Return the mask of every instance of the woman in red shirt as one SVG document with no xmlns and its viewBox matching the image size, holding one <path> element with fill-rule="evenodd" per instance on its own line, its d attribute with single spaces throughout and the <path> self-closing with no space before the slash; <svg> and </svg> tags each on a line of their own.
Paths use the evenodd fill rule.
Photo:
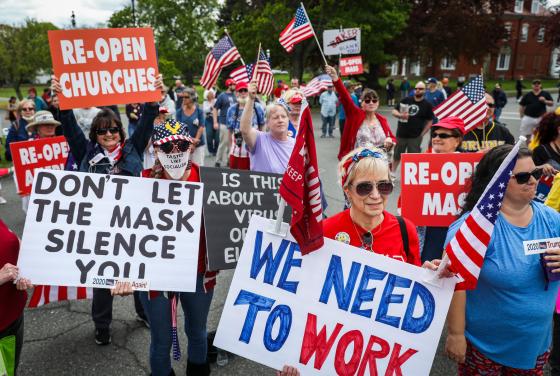
<svg viewBox="0 0 560 376">
<path fill-rule="evenodd" d="M 351 207 L 324 220 L 323 229 L 325 237 L 333 239 L 414 265 L 420 266 L 420 260 L 418 238 L 414 224 L 403 217 L 396 217 L 385 210 L 387 199 L 394 187 L 390 177 L 387 155 L 380 149 L 357 148 L 343 157 L 339 164 L 339 172 L 342 188 Z"/>
<path fill-rule="evenodd" d="M 20 243 L 18 238 L 0 219 L 0 340 L 10 336 L 15 336 L 15 359 L 13 359 L 14 371 L 17 367 L 23 343 L 23 312 L 27 299 L 26 289 L 33 287 L 28 279 L 19 278 L 19 271 L 16 265 L 19 253 Z M 16 284 L 12 284 L 14 280 L 18 280 Z"/>
</svg>

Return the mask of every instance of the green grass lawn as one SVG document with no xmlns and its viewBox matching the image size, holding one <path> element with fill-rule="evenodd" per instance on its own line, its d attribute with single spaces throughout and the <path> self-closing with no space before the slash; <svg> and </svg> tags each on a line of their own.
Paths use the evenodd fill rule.
<svg viewBox="0 0 560 376">
<path fill-rule="evenodd" d="M 6 161 L 5 156 L 5 150 L 4 146 L 5 142 L 5 138 L 1 136 L 0 141 L 0 168 L 9 167 L 13 166 L 12 165 L 12 162 L 10 162 Z"/>
</svg>

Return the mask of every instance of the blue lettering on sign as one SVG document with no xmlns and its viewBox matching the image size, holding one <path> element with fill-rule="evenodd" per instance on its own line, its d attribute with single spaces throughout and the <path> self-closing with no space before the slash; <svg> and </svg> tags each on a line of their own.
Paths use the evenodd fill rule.
<svg viewBox="0 0 560 376">
<path fill-rule="evenodd" d="M 292 320 L 292 313 L 290 308 L 286 305 L 277 305 L 272 311 L 267 320 L 263 338 L 264 345 L 269 351 L 274 352 L 279 350 L 284 344 L 287 339 L 290 332 Z M 274 324 L 277 319 L 281 321 L 276 339 L 272 339 L 272 332 Z"/>
<path fill-rule="evenodd" d="M 272 243 L 269 244 L 261 257 L 261 253 L 263 233 L 262 231 L 257 231 L 252 261 L 251 266 L 250 277 L 255 280 L 263 266 L 265 266 L 265 270 L 263 282 L 272 285 L 277 271 L 283 256 L 290 242 L 287 240 L 282 240 L 278 249 L 275 255 L 273 255 L 273 247 Z"/>
<path fill-rule="evenodd" d="M 383 280 L 388 273 L 380 270 L 366 265 L 364 269 L 360 283 L 355 297 L 352 306 L 351 313 L 357 314 L 365 317 L 370 318 L 372 314 L 372 309 L 361 310 L 361 306 L 363 302 L 373 301 L 374 296 L 376 288 L 367 289 L 367 286 L 370 280 Z"/>
<path fill-rule="evenodd" d="M 405 295 L 399 294 L 392 294 L 395 287 L 409 288 L 412 281 L 409 279 L 391 274 L 389 274 L 384 291 L 383 292 L 375 320 L 397 328 L 399 327 L 400 317 L 391 316 L 387 314 L 389 309 L 389 305 L 393 303 L 402 303 Z"/>
<path fill-rule="evenodd" d="M 294 258 L 295 252 L 301 253 L 298 243 L 291 242 L 290 246 L 279 281 L 277 287 L 296 294 L 299 282 L 295 281 L 287 281 L 290 271 L 292 267 L 296 267 L 300 268 L 302 262 L 301 258 Z"/>
<path fill-rule="evenodd" d="M 249 292 L 245 290 L 240 290 L 240 291 L 234 305 L 238 305 L 249 304 L 249 307 L 241 333 L 239 340 L 248 344 L 250 340 L 257 314 L 260 311 L 270 311 L 275 301 L 274 299 L 268 298 L 255 293 Z"/>
<path fill-rule="evenodd" d="M 344 277 L 342 269 L 342 264 L 340 256 L 332 255 L 320 297 L 319 301 L 327 305 L 331 290 L 334 288 L 335 294 L 337 299 L 338 307 L 344 310 L 348 310 L 353 292 L 361 265 L 361 264 L 353 261 L 346 285 L 344 287 Z"/>
<path fill-rule="evenodd" d="M 426 287 L 415 281 L 411 294 L 408 305 L 406 310 L 401 329 L 411 333 L 421 333 L 428 329 L 434 317 L 435 311 L 435 300 L 432 294 Z M 424 309 L 422 316 L 418 317 L 413 317 L 413 315 L 418 297 L 422 301 Z"/>
</svg>

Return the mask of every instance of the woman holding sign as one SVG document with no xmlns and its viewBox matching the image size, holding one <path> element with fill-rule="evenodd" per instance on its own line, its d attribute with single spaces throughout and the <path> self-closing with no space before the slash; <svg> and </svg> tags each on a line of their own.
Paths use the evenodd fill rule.
<svg viewBox="0 0 560 376">
<path fill-rule="evenodd" d="M 533 200 L 538 180 L 544 172 L 534 164 L 529 149 L 521 148 L 511 176 L 503 194 L 503 201 L 493 195 L 488 205 L 499 205 L 500 209 L 483 261 L 476 289 L 455 292 L 448 315 L 448 331 L 446 350 L 449 358 L 459 363 L 459 375 L 541 375 L 548 358 L 552 331 L 552 318 L 559 286 L 558 281 L 560 274 L 560 250 L 556 245 L 548 246 L 546 239 L 560 237 L 560 215 L 555 211 Z M 480 161 L 472 178 L 472 188 L 465 200 L 462 217 L 450 226 L 447 238 L 449 243 L 475 206 L 498 169 L 513 147 L 509 145 L 500 145 L 488 151 Z M 524 240 L 539 240 L 538 249 L 544 244 L 544 254 L 524 251 Z"/>
<path fill-rule="evenodd" d="M 349 93 L 333 67 L 327 65 L 325 71 L 331 78 L 339 95 L 339 99 L 343 106 L 346 118 L 343 135 L 342 135 L 338 157 L 340 159 L 353 149 L 359 147 L 378 147 L 390 151 L 397 140 L 389 127 L 389 123 L 385 117 L 377 113 L 379 102 L 379 97 L 375 91 L 371 89 L 364 89 L 361 95 L 361 107 L 356 106 Z"/>
<path fill-rule="evenodd" d="M 185 317 L 185 330 L 188 340 L 188 346 L 187 375 L 197 375 L 204 376 L 210 374 L 210 368 L 207 362 L 207 334 L 206 325 L 217 273 L 206 271 L 206 245 L 204 227 L 201 225 L 199 248 L 198 270 L 196 292 L 170 292 L 166 295 L 158 291 L 151 291 L 148 298 L 148 293 L 141 293 L 141 299 L 149 318 L 151 335 L 150 354 L 150 365 L 154 376 L 163 376 L 174 375 L 170 359 L 170 351 L 173 344 L 173 355 L 177 361 L 180 357 L 180 353 L 177 335 L 177 305 L 181 304 Z M 189 134 L 188 125 L 170 119 L 154 126 L 152 141 L 157 158 L 153 168 L 142 171 L 142 176 L 152 178 L 196 182 L 200 182 L 198 165 L 191 161 L 192 152 L 195 146 Z"/>
<path fill-rule="evenodd" d="M 360 248 L 415 265 L 420 266 L 420 260 L 418 238 L 414 224 L 408 220 L 401 217 L 396 217 L 385 210 L 387 200 L 393 189 L 387 156 L 381 149 L 357 148 L 343 157 L 338 167 L 342 188 L 345 193 L 350 204 L 350 208 L 323 221 L 323 228 L 324 236 Z"/>
<path fill-rule="evenodd" d="M 60 112 L 60 121 L 63 127 L 65 136 L 76 164 L 78 171 L 111 175 L 140 176 L 143 167 L 142 160 L 143 154 L 152 134 L 154 120 L 158 114 L 159 103 L 146 103 L 136 131 L 129 139 L 125 139 L 125 132 L 120 119 L 108 108 L 101 110 L 94 118 L 88 135 L 85 135 L 79 126 L 72 110 L 65 110 Z M 108 345 L 111 341 L 112 304 L 113 300 L 110 290 L 106 289 L 93 288 L 92 316 L 95 326 L 95 342 L 99 345 Z M 140 321 L 146 322 L 137 291 L 134 295 L 136 311 Z M 57 77 L 52 76 L 52 90 L 59 94 L 62 90 Z M 162 76 L 158 75 L 155 85 L 158 91 L 163 87 Z"/>
</svg>

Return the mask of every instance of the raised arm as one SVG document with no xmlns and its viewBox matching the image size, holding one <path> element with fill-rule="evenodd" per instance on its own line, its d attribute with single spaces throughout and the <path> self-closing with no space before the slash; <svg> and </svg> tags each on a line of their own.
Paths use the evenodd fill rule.
<svg viewBox="0 0 560 376">
<path fill-rule="evenodd" d="M 79 126 L 75 118 L 73 110 L 62 110 L 60 113 L 60 119 L 63 129 L 63 133 L 69 146 L 71 153 L 76 161 L 81 162 L 85 156 L 87 151 L 88 140 Z"/>
<path fill-rule="evenodd" d="M 344 109 L 344 111 L 347 117 L 351 117 L 355 116 L 356 112 L 360 110 L 355 104 L 351 96 L 341 80 L 340 80 L 336 71 L 333 67 L 327 65 L 325 68 L 326 73 L 331 77 L 334 86 L 336 90 L 339 95 L 339 99 Z"/>
<path fill-rule="evenodd" d="M 149 103 L 145 103 L 139 123 L 137 128 L 130 139 L 137 152 L 142 155 L 149 142 L 153 132 L 153 123 L 159 112 L 159 102 L 151 102 Z M 162 75 L 161 74 L 157 76 L 154 85 L 157 91 L 161 91 L 163 87 Z"/>
<path fill-rule="evenodd" d="M 243 138 L 249 150 L 253 150 L 256 143 L 258 132 L 257 134 L 257 130 L 252 127 L 252 120 L 253 116 L 255 99 L 257 94 L 257 83 L 254 79 L 249 85 L 249 96 L 244 108 L 240 121 L 240 130 Z"/>
</svg>

